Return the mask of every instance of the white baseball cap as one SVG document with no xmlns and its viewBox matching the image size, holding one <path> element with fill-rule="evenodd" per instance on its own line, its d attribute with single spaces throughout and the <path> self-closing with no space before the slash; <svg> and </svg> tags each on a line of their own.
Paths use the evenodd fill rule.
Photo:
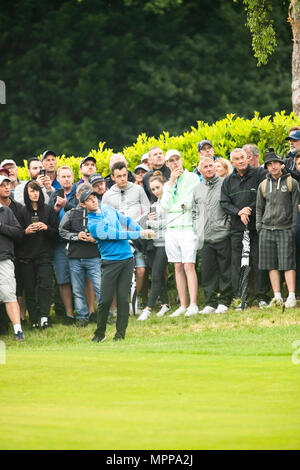
<svg viewBox="0 0 300 470">
<path fill-rule="evenodd" d="M 0 163 L 0 167 L 4 167 L 4 165 L 9 164 L 11 164 L 16 165 L 15 161 L 11 159 L 6 159 Z"/>
<path fill-rule="evenodd" d="M 10 182 L 12 181 L 6 176 L 0 175 L 0 185 L 6 180 Z"/>
<path fill-rule="evenodd" d="M 149 159 L 149 153 L 148 152 L 144 154 L 143 154 L 141 158 L 141 163 L 147 159 Z"/>
<path fill-rule="evenodd" d="M 175 149 L 170 149 L 172 150 L 168 150 L 165 155 L 165 161 L 168 161 L 172 156 L 176 156 L 175 155 L 180 157 L 181 158 L 182 158 L 180 153 L 179 151 Z"/>
</svg>

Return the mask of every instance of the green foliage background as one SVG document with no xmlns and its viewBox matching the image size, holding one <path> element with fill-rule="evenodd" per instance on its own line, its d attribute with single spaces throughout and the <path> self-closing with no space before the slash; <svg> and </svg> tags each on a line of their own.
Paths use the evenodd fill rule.
<svg viewBox="0 0 300 470">
<path fill-rule="evenodd" d="M 278 34 L 277 40 L 278 46 L 268 65 L 258 68 L 252 55 L 250 32 L 245 26 L 246 16 L 242 5 L 226 0 L 197 0 L 143 2 L 132 0 L 63 0 L 18 0 L 13 2 L 2 0 L 0 7 L 0 79 L 5 81 L 7 89 L 7 104 L 0 107 L 0 158 L 12 157 L 20 162 L 50 147 L 60 155 L 87 155 L 91 149 L 98 149 L 99 142 L 106 142 L 108 147 L 117 152 L 128 146 L 140 135 L 138 142 L 144 139 L 143 135 L 158 136 L 165 130 L 171 135 L 181 135 L 201 121 L 211 124 L 231 113 L 250 119 L 256 110 L 263 116 L 272 115 L 279 110 L 291 111 L 291 55 L 292 47 L 290 27 L 287 21 L 287 6 L 278 1 L 273 6 L 274 25 Z"/>
<path fill-rule="evenodd" d="M 190 131 L 178 136 L 171 136 L 169 132 L 164 132 L 156 138 L 147 136 L 144 132 L 137 137 L 136 142 L 122 150 L 128 162 L 129 169 L 133 170 L 140 161 L 140 157 L 156 144 L 165 151 L 175 148 L 181 152 L 184 162 L 184 166 L 191 171 L 198 165 L 197 142 L 206 139 L 213 141 L 217 156 L 228 158 L 230 151 L 247 143 L 257 144 L 260 151 L 261 164 L 266 149 L 271 146 L 284 158 L 289 149 L 289 144 L 285 139 L 288 134 L 289 128 L 295 125 L 300 125 L 300 117 L 293 114 L 287 115 L 283 111 L 272 116 L 260 117 L 258 113 L 251 119 L 245 119 L 231 114 L 211 125 L 198 120 L 196 127 L 192 127 Z M 109 160 L 113 152 L 112 148 L 106 148 L 104 143 L 100 142 L 97 149 L 92 149 L 89 154 L 95 157 L 97 162 L 97 170 L 105 176 L 109 173 Z M 80 179 L 79 166 L 81 157 L 73 156 L 69 157 L 64 154 L 58 158 L 58 167 L 67 164 L 72 168 L 76 180 Z M 20 179 L 28 179 L 26 159 L 23 168 L 19 168 L 18 175 Z"/>
</svg>

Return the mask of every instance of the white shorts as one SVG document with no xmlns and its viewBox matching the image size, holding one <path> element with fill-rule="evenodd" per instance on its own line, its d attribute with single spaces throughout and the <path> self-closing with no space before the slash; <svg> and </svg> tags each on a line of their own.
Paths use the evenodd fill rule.
<svg viewBox="0 0 300 470">
<path fill-rule="evenodd" d="M 0 302 L 6 303 L 11 302 L 17 302 L 16 293 L 16 282 L 13 262 L 8 259 L 0 262 Z"/>
<path fill-rule="evenodd" d="M 196 263 L 197 245 L 197 237 L 193 231 L 175 231 L 167 230 L 165 234 L 165 245 L 166 253 L 168 258 L 168 262 L 192 263 Z"/>
</svg>

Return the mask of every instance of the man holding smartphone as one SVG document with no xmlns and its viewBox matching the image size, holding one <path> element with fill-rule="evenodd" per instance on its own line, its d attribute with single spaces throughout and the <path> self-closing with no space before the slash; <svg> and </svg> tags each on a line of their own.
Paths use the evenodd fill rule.
<svg viewBox="0 0 300 470">
<path fill-rule="evenodd" d="M 43 153 L 42 158 L 42 160 L 43 166 L 46 171 L 45 170 L 45 175 L 46 175 L 50 178 L 52 187 L 56 190 L 60 188 L 61 186 L 62 185 L 58 182 L 56 167 L 57 169 L 57 160 L 56 155 L 53 151 L 49 150 L 47 150 Z"/>
<path fill-rule="evenodd" d="M 49 203 L 50 196 L 54 190 L 52 187 L 50 178 L 45 173 L 42 163 L 38 158 L 34 157 L 28 161 L 28 173 L 31 180 L 35 180 L 41 188 L 44 198 L 45 204 Z M 29 181 L 23 181 L 18 185 L 16 187 L 14 193 L 14 199 L 18 202 L 24 205 L 24 190 L 26 185 Z"/>
<path fill-rule="evenodd" d="M 183 161 L 180 152 L 175 149 L 168 151 L 165 156 L 166 164 L 171 172 L 169 181 L 165 183 L 161 203 L 162 207 L 168 211 L 168 221 L 167 230 L 165 236 L 165 245 L 168 261 L 174 263 L 176 283 L 178 294 L 180 301 L 180 306 L 169 316 L 176 317 L 180 315 L 191 316 L 199 313 L 197 305 L 198 282 L 195 268 L 198 239 L 193 227 L 192 210 L 192 205 L 195 188 L 200 184 L 197 175 L 189 172 L 183 168 Z M 187 289 L 190 297 L 190 304 L 188 304 Z"/>
<path fill-rule="evenodd" d="M 53 266 L 56 279 L 67 317 L 73 319 L 73 307 L 71 282 L 69 262 L 66 252 L 66 241 L 59 237 L 55 245 L 54 251 Z M 66 212 L 73 208 L 77 205 L 76 191 L 76 187 L 74 183 L 74 174 L 69 166 L 65 165 L 60 167 L 57 172 L 57 179 L 61 186 L 62 187 L 53 192 L 50 199 L 49 204 L 54 210 L 56 212 L 59 224 Z"/>
</svg>

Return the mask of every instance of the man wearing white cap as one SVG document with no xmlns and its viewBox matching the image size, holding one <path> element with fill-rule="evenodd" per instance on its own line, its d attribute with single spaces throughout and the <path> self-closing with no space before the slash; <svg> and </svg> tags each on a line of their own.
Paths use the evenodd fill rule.
<svg viewBox="0 0 300 470">
<path fill-rule="evenodd" d="M 14 270 L 14 241 L 21 241 L 23 236 L 23 231 L 19 223 L 9 208 L 1 204 L 0 211 L 0 302 L 5 303 L 6 311 L 13 325 L 14 329 L 15 339 L 18 341 L 24 341 L 24 336 L 21 325 L 19 303 L 18 305 L 16 294 L 16 282 Z M 10 179 L 6 176 L 0 176 L 0 186 L 10 183 Z"/>
<path fill-rule="evenodd" d="M 181 155 L 178 150 L 169 150 L 165 156 L 166 164 L 171 172 L 170 180 L 165 184 L 161 204 L 168 212 L 168 222 L 165 237 L 165 245 L 168 261 L 175 263 L 175 273 L 177 289 L 180 301 L 180 307 L 169 316 L 174 317 L 184 314 L 190 316 L 199 313 L 197 302 L 198 281 L 195 266 L 198 240 L 193 228 L 192 207 L 194 191 L 199 184 L 198 176 L 183 169 L 183 163 Z M 187 288 L 190 296 L 190 304 L 188 308 Z"/>
<path fill-rule="evenodd" d="M 148 152 L 144 154 L 143 154 L 141 158 L 141 162 L 139 163 L 146 165 L 148 167 L 148 171 L 151 170 L 152 170 L 152 165 L 149 160 L 149 154 Z"/>
<path fill-rule="evenodd" d="M 16 187 L 20 182 L 17 177 L 18 169 L 18 168 L 14 160 L 10 159 L 5 159 L 5 160 L 1 162 L 0 167 L 3 168 L 7 169 L 9 172 L 9 177 L 11 184 L 11 190 L 13 194 Z"/>
</svg>

